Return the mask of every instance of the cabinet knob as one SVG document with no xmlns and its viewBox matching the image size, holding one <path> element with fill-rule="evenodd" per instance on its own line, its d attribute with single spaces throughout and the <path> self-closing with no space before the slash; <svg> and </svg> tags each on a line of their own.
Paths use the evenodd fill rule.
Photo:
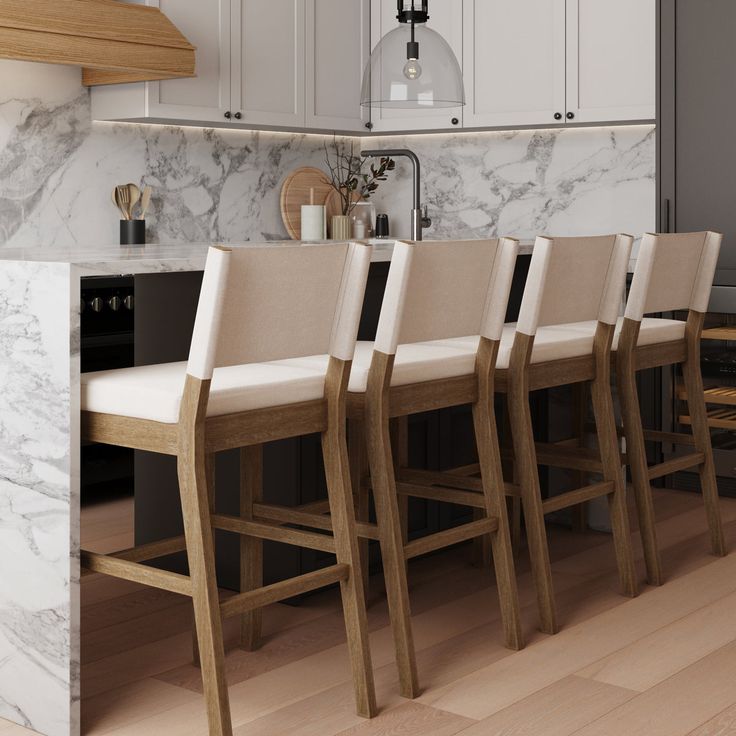
<svg viewBox="0 0 736 736">
<path fill-rule="evenodd" d="M 562 119 L 562 115 L 560 112 L 556 112 L 554 115 L 554 119 L 556 120 L 560 120 Z"/>
<path fill-rule="evenodd" d="M 365 124 L 365 128 L 369 130 L 372 130 L 374 126 L 375 125 L 371 122 L 366 122 Z"/>
<path fill-rule="evenodd" d="M 232 115 L 231 111 L 227 111 L 223 114 L 226 119 L 230 119 L 232 116 Z"/>
<path fill-rule="evenodd" d="M 451 120 L 451 124 L 455 126 L 459 124 L 459 120 L 457 117 L 453 117 Z"/>
<path fill-rule="evenodd" d="M 237 112 L 234 114 L 234 118 L 238 120 L 242 119 L 242 114 L 241 112 Z"/>
<path fill-rule="evenodd" d="M 574 119 L 575 117 L 574 113 L 572 112 L 568 112 L 566 115 L 567 119 L 570 120 Z"/>
</svg>

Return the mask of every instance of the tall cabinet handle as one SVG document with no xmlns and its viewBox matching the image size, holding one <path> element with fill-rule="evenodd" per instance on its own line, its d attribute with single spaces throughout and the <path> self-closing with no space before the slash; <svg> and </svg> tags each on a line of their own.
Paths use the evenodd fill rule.
<svg viewBox="0 0 736 736">
<path fill-rule="evenodd" d="M 671 211 L 671 200 L 667 197 L 664 201 L 664 209 L 662 227 L 662 231 L 665 233 L 670 233 L 671 231 L 670 225 Z"/>
</svg>

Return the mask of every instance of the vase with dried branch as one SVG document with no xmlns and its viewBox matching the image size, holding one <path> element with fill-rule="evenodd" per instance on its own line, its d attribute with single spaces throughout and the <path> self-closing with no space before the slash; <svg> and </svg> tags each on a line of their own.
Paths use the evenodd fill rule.
<svg viewBox="0 0 736 736">
<path fill-rule="evenodd" d="M 379 183 L 387 179 L 387 174 L 395 169 L 395 161 L 389 157 L 382 157 L 377 164 L 371 162 L 369 172 L 365 174 L 364 169 L 368 160 L 355 154 L 354 143 L 339 139 L 335 136 L 331 145 L 324 144 L 326 165 L 329 171 L 331 184 L 340 197 L 342 216 L 349 216 L 358 202 L 366 200 L 378 189 Z"/>
</svg>

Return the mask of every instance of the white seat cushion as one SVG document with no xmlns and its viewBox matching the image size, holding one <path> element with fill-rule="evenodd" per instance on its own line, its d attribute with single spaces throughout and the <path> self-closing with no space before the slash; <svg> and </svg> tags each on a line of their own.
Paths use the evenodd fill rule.
<svg viewBox="0 0 736 736">
<path fill-rule="evenodd" d="M 461 345 L 455 346 L 444 340 L 399 345 L 395 358 L 391 385 L 396 386 L 473 374 L 474 370 L 478 338 L 461 338 L 469 341 L 469 346 Z M 373 342 L 361 341 L 356 344 L 348 390 L 352 393 L 364 393 L 367 388 L 367 381 L 373 353 Z M 307 358 L 291 359 L 283 362 L 311 370 L 323 370 L 326 363 L 326 356 L 315 356 Z"/>
<path fill-rule="evenodd" d="M 114 414 L 167 423 L 177 423 L 186 374 L 186 362 L 171 363 L 87 373 L 81 375 L 81 406 L 84 411 Z M 249 364 L 215 369 L 212 381 L 207 416 L 215 416 L 273 406 L 279 406 L 323 398 L 328 356 L 317 356 L 321 367 L 317 369 L 294 365 L 289 361 Z"/>
<path fill-rule="evenodd" d="M 637 345 L 644 346 L 679 340 L 684 338 L 686 322 L 678 320 L 651 318 L 645 317 L 641 322 Z M 594 320 L 566 325 L 566 329 L 574 330 L 592 337 L 594 335 L 597 324 Z M 617 323 L 612 346 L 613 351 L 617 349 L 619 339 L 623 324 L 623 317 L 619 317 Z"/>
</svg>

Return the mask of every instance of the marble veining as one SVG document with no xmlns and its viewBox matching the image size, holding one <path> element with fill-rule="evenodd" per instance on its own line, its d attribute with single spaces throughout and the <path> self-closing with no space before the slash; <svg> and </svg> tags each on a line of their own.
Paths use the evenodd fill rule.
<svg viewBox="0 0 736 736">
<path fill-rule="evenodd" d="M 325 136 L 90 122 L 89 94 L 79 86 L 78 70 L 2 60 L 0 74 L 0 246 L 58 247 L 118 242 L 118 214 L 109 197 L 114 184 L 145 179 L 156 191 L 148 219 L 148 242 L 176 243 L 280 240 L 287 236 L 279 212 L 280 183 L 298 165 L 324 166 Z M 527 240 L 540 233 L 566 235 L 621 231 L 637 234 L 654 227 L 655 197 L 655 129 L 651 126 L 469 133 L 371 138 L 371 147 L 405 145 L 419 153 L 423 169 L 423 194 L 434 223 L 424 237 L 433 238 L 511 235 Z M 382 184 L 374 200 L 379 210 L 389 213 L 394 237 L 409 236 L 410 169 L 401 161 L 391 180 Z"/>
<path fill-rule="evenodd" d="M 79 520 L 70 510 L 78 505 L 78 433 L 73 431 L 78 416 L 79 326 L 79 303 L 70 304 L 70 265 L 59 263 L 5 263 L 0 271 L 0 372 L 4 389 L 0 394 L 0 619 L 0 715 L 46 734 L 68 734 L 77 727 L 79 712 L 79 631 L 71 622 L 78 619 L 79 595 Z M 60 309 L 66 300 L 68 309 Z"/>
</svg>

